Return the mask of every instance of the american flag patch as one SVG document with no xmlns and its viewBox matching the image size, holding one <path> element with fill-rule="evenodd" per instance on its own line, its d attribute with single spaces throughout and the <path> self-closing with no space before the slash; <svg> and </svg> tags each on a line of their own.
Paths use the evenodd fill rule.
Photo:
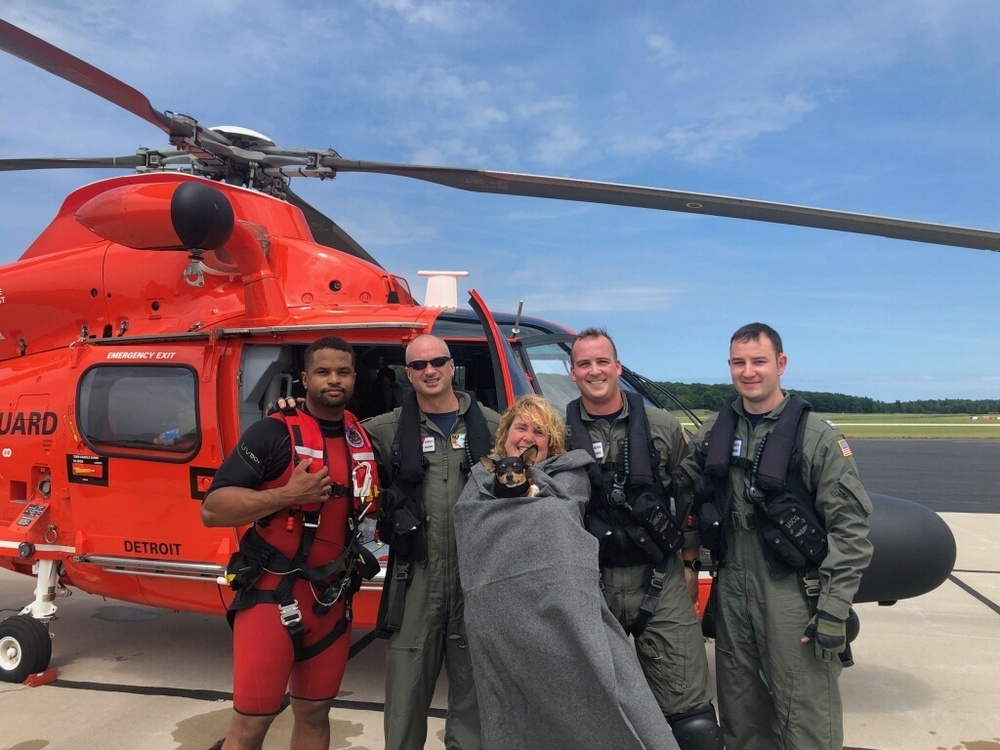
<svg viewBox="0 0 1000 750">
<path fill-rule="evenodd" d="M 843 456 L 847 457 L 852 455 L 851 449 L 846 439 L 840 439 L 838 442 L 843 455 Z"/>
</svg>

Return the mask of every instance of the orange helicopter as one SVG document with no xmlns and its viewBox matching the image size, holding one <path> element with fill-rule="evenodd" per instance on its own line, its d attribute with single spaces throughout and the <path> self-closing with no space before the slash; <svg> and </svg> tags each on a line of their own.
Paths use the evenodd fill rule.
<svg viewBox="0 0 1000 750">
<path fill-rule="evenodd" d="M 0 171 L 74 167 L 130 169 L 136 172 L 85 186 L 68 195 L 55 218 L 16 262 L 0 268 L 0 566 L 35 578 L 34 596 L 19 614 L 0 622 L 0 679 L 17 682 L 48 667 L 53 649 L 48 625 L 56 617 L 58 598 L 74 587 L 96 595 L 171 609 L 223 614 L 233 595 L 222 575 L 243 529 L 209 529 L 200 522 L 199 505 L 219 464 L 248 425 L 266 415 L 278 398 L 298 396 L 303 350 L 315 339 L 330 332 L 351 340 L 358 354 L 358 386 L 351 409 L 363 418 L 387 411 L 397 404 L 405 344 L 421 333 L 432 333 L 447 340 L 456 365 L 456 384 L 501 412 L 520 394 L 539 391 L 560 408 L 577 395 L 568 374 L 570 329 L 537 318 L 491 312 L 473 290 L 470 310 L 457 309 L 456 272 L 429 272 L 428 291 L 444 290 L 427 304 L 416 302 L 406 281 L 386 270 L 341 228 L 289 189 L 291 176 L 328 178 L 347 171 L 398 175 L 471 191 L 595 202 L 766 221 L 975 248 L 1000 249 L 1000 233 L 713 195 L 533 175 L 347 160 L 332 150 L 287 149 L 244 127 L 208 129 L 189 116 L 156 111 L 141 93 L 89 64 L 4 21 L 0 21 L 0 48 L 114 103 L 167 133 L 170 149 L 141 149 L 131 156 L 91 159 L 4 159 Z M 925 506 L 876 494 L 871 533 L 876 553 L 856 601 L 890 602 L 930 591 L 944 580 L 955 562 L 955 541 L 946 525 Z M 625 368 L 622 385 L 664 408 L 683 408 L 649 380 Z M 382 587 L 378 581 L 366 585 L 355 598 L 355 626 L 372 628 Z"/>
</svg>

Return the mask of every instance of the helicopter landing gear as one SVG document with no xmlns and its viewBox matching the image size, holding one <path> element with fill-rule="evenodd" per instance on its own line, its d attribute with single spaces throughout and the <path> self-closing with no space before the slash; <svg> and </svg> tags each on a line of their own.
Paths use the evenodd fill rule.
<svg viewBox="0 0 1000 750">
<path fill-rule="evenodd" d="M 24 682 L 29 675 L 47 670 L 52 654 L 52 645 L 47 627 L 41 622 L 29 616 L 17 615 L 0 622 L 0 681 L 17 683 Z"/>
<path fill-rule="evenodd" d="M 25 681 L 29 675 L 45 671 L 49 666 L 52 654 L 52 642 L 47 623 L 54 619 L 57 608 L 54 601 L 58 592 L 59 562 L 43 558 L 35 563 L 36 582 L 34 600 L 15 616 L 0 621 L 0 681 L 17 683 Z"/>
</svg>

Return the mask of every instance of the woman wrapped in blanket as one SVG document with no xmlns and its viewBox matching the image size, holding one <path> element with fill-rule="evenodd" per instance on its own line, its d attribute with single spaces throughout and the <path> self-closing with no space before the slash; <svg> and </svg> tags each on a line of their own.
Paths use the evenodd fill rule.
<svg viewBox="0 0 1000 750">
<path fill-rule="evenodd" d="M 530 480 L 539 489 L 534 497 L 500 498 L 494 491 L 494 475 L 478 463 L 454 511 L 461 582 L 465 598 L 465 622 L 480 705 L 483 745 L 488 750 L 507 748 L 566 750 L 617 748 L 624 750 L 676 749 L 677 745 L 649 689 L 627 636 L 609 611 L 599 588 L 598 541 L 584 528 L 583 520 L 591 489 L 587 469 L 593 459 L 583 450 L 566 451 L 566 427 L 561 417 L 543 397 L 529 395 L 518 400 L 501 418 L 495 449 L 497 457 L 520 455 L 533 445 L 538 449 Z"/>
</svg>

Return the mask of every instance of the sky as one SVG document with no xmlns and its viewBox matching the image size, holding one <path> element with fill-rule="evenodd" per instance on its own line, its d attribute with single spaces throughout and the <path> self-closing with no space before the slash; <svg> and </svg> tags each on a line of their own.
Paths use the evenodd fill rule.
<svg viewBox="0 0 1000 750">
<path fill-rule="evenodd" d="M 986 0 L 711 3 L 703 0 L 660 2 L 410 0 L 174 1 L 167 3 L 0 0 L 0 15 L 143 92 L 155 109 L 187 113 L 205 125 L 238 125 L 264 133 L 284 148 L 335 149 L 345 158 L 531 173 L 711 193 L 987 229 L 999 229 L 1000 3 Z M 398 177 L 344 173 L 334 181 L 297 180 L 292 188 L 352 234 L 384 267 L 407 278 L 418 299 L 425 289 L 417 270 L 467 270 L 458 298 L 474 287 L 493 310 L 517 310 L 578 329 L 604 325 L 615 339 L 622 363 L 657 381 L 726 383 L 729 336 L 742 324 L 762 320 L 781 332 L 788 361 L 783 387 L 899 400 L 1000 397 L 1000 258 L 997 253 L 748 221 L 582 203 L 470 193 Z M 143 120 L 14 57 L 0 53 L 0 158 L 126 155 L 141 147 L 167 147 L 163 133 Z M 106 170 L 0 172 L 0 264 L 13 263 L 53 217 L 66 194 L 80 185 L 117 174 Z"/>
</svg>

